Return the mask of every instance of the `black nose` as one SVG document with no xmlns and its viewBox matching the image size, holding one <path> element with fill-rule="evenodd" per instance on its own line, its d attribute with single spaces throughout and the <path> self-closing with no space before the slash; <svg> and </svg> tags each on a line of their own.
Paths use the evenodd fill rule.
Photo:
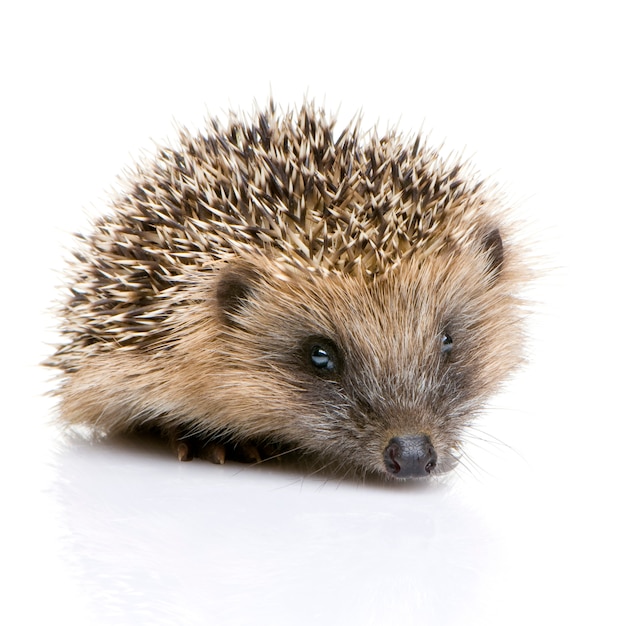
<svg viewBox="0 0 626 626">
<path fill-rule="evenodd" d="M 437 461 L 437 454 L 428 436 L 424 435 L 396 437 L 391 439 L 384 452 L 384 463 L 389 474 L 397 478 L 423 477 L 429 475 L 435 468 Z"/>
</svg>

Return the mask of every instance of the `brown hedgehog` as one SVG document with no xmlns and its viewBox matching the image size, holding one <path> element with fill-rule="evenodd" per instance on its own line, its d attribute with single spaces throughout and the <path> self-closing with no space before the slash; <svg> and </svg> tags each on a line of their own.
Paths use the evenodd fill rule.
<svg viewBox="0 0 626 626">
<path fill-rule="evenodd" d="M 418 137 L 360 132 L 358 119 L 336 134 L 334 120 L 308 102 L 300 110 L 280 113 L 272 105 L 250 118 L 232 115 L 226 124 L 213 120 L 202 135 L 181 132 L 179 147 L 160 149 L 154 161 L 139 167 L 76 253 L 62 315 L 64 341 L 48 364 L 61 369 L 60 410 L 65 424 L 87 425 L 100 434 L 156 429 L 171 439 L 181 461 L 198 456 L 221 462 L 226 458 L 257 459 L 273 451 L 297 450 L 344 468 L 396 478 L 418 477 L 449 470 L 458 459 L 465 430 L 487 399 L 520 362 L 522 303 L 517 295 L 526 276 L 497 197 L 459 163 L 445 162 Z"/>
</svg>

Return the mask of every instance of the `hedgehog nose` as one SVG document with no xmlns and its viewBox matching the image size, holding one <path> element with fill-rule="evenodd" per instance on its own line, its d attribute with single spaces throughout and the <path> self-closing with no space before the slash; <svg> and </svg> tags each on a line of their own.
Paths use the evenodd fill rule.
<svg viewBox="0 0 626 626">
<path fill-rule="evenodd" d="M 390 440 L 384 452 L 384 462 L 388 473 L 397 478 L 423 477 L 429 475 L 435 468 L 437 461 L 437 454 L 428 436 L 421 434 L 415 436 L 395 437 Z"/>
</svg>

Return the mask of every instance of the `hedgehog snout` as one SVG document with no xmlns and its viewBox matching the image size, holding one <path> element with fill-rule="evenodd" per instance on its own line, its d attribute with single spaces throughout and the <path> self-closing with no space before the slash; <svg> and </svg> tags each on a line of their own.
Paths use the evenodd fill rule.
<svg viewBox="0 0 626 626">
<path fill-rule="evenodd" d="M 437 462 L 437 455 L 429 437 L 423 433 L 415 436 L 395 437 L 390 440 L 383 454 L 384 464 L 388 474 L 396 478 L 410 478 L 427 476 L 435 469 Z"/>
</svg>

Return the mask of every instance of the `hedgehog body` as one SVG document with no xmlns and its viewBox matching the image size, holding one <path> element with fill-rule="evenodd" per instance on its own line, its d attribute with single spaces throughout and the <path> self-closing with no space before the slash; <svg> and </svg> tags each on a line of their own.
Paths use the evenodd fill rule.
<svg viewBox="0 0 626 626">
<path fill-rule="evenodd" d="M 183 130 L 178 147 L 160 149 L 154 161 L 138 167 L 112 202 L 111 210 L 82 241 L 71 270 L 69 293 L 62 312 L 64 340 L 49 363 L 61 370 L 60 409 L 64 423 L 89 425 L 96 432 L 115 433 L 155 427 L 173 439 L 181 459 L 204 455 L 219 460 L 252 441 L 257 448 L 297 449 L 355 470 L 402 479 L 450 469 L 458 458 L 464 431 L 489 397 L 520 361 L 522 307 L 517 294 L 524 272 L 498 199 L 461 164 L 445 162 L 418 138 L 360 132 L 358 121 L 337 134 L 333 120 L 307 103 L 298 111 L 277 112 L 273 105 L 251 118 L 232 116 L 226 124 L 211 122 L 204 133 L 193 136 Z"/>
</svg>

